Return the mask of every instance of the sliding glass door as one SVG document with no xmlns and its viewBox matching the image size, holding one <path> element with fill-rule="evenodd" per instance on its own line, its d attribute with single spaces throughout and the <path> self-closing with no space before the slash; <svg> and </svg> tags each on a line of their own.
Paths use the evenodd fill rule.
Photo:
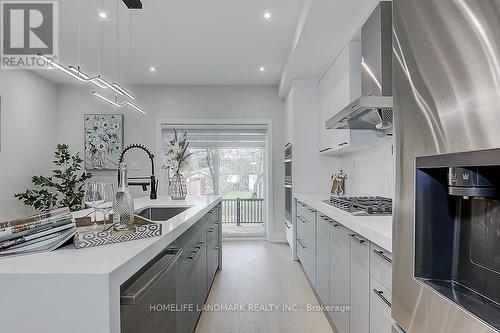
<svg viewBox="0 0 500 333">
<path fill-rule="evenodd" d="M 191 156 L 187 167 L 182 171 L 187 180 L 188 195 L 208 195 L 213 194 L 222 195 L 222 230 L 225 237 L 260 237 L 265 236 L 265 183 L 266 134 L 265 129 L 244 127 L 240 125 L 226 125 L 222 126 L 214 125 L 172 125 L 170 129 L 166 128 L 167 135 L 175 127 L 178 131 L 187 132 Z"/>
</svg>

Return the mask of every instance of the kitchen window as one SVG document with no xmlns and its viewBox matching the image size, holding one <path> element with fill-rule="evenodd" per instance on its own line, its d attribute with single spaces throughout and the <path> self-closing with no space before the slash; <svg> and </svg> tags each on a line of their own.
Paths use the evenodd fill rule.
<svg viewBox="0 0 500 333">
<path fill-rule="evenodd" d="M 186 178 L 187 183 L 188 195 L 202 195 L 219 194 L 223 195 L 222 212 L 222 229 L 224 237 L 261 237 L 266 235 L 265 221 L 266 199 L 265 201 L 267 127 L 263 125 L 243 125 L 163 124 L 162 129 L 163 149 L 166 150 L 166 143 L 173 133 L 174 128 L 180 133 L 186 132 L 189 144 L 189 150 L 192 154 L 186 167 L 181 171 Z"/>
</svg>

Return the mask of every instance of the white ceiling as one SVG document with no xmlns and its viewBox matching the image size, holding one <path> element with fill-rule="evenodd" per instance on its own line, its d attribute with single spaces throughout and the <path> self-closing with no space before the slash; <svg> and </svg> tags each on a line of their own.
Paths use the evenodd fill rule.
<svg viewBox="0 0 500 333">
<path fill-rule="evenodd" d="M 59 0 L 60 19 L 59 40 L 59 62 L 65 65 L 79 65 L 88 74 L 102 73 L 105 78 L 129 84 L 260 84 L 278 84 L 289 53 L 292 39 L 296 29 L 297 18 L 301 0 L 143 0 L 143 10 L 128 10 L 121 0 Z M 40 74 L 60 83 L 75 81 L 54 70 L 50 71 L 44 70 Z M 100 19 L 98 14 L 101 4 L 108 17 L 107 21 Z M 271 10 L 272 18 L 266 22 L 263 16 L 266 9 Z M 118 6 L 118 55 L 116 46 L 117 4 Z M 156 73 L 150 73 L 149 66 L 157 67 Z M 103 32 L 103 47 L 101 51 L 101 27 Z M 132 23 L 131 45 L 130 40 L 130 19 Z M 265 72 L 258 71 L 261 66 L 265 67 Z M 130 44 L 132 59 L 130 63 Z M 114 70 L 117 62 L 118 70 Z"/>
<path fill-rule="evenodd" d="M 375 7 L 379 0 L 143 0 L 144 10 L 128 10 L 121 0 L 65 0 L 59 2 L 60 12 L 59 53 L 60 63 L 67 65 L 79 65 L 89 75 L 101 74 L 108 80 L 128 84 L 160 84 L 183 85 L 201 84 L 214 85 L 280 85 L 280 97 L 285 97 L 295 78 L 313 78 L 319 80 L 348 41 L 359 36 L 360 27 Z M 75 83 L 75 79 L 70 78 L 56 70 L 42 70 L 40 74 L 59 83 Z M 98 14 L 101 6 L 108 16 L 106 20 L 100 19 Z M 264 13 L 267 9 L 273 14 L 270 20 L 264 20 Z M 154 74 L 149 71 L 150 65 L 158 68 Z M 261 66 L 265 67 L 265 72 L 258 71 Z M 117 43 L 117 16 L 118 20 L 118 48 Z"/>
<path fill-rule="evenodd" d="M 299 78 L 311 78 L 320 80 L 347 43 L 352 40 L 359 40 L 361 27 L 377 5 L 380 0 L 304 0 L 301 12 L 302 19 L 299 25 L 300 33 L 296 34 L 280 83 L 280 97 L 285 97 L 289 90 L 294 79 Z"/>
</svg>

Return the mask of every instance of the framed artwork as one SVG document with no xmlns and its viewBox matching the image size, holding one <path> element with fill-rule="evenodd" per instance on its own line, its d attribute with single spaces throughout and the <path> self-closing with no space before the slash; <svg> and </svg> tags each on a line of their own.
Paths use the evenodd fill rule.
<svg viewBox="0 0 500 333">
<path fill-rule="evenodd" d="M 117 170 L 120 155 L 123 149 L 123 114 L 84 114 L 84 143 L 85 149 L 84 154 L 85 170 Z"/>
</svg>

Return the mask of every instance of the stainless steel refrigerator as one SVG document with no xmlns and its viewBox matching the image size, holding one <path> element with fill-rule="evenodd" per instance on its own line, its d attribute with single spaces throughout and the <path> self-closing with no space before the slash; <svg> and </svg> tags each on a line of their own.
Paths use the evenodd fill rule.
<svg viewBox="0 0 500 333">
<path fill-rule="evenodd" d="M 500 314 L 495 307 L 498 303 L 500 255 L 500 217 L 497 199 L 471 198 L 467 195 L 453 196 L 450 188 L 450 197 L 441 196 L 440 201 L 418 200 L 418 165 L 439 165 L 442 170 L 422 172 L 431 180 L 422 182 L 423 191 L 432 191 L 431 186 L 440 187 L 444 194 L 452 172 L 445 174 L 448 166 L 468 168 L 475 164 L 492 166 L 500 156 L 500 150 L 482 151 L 500 148 L 500 0 L 393 0 L 393 68 L 395 132 L 397 146 L 396 187 L 394 214 L 393 287 L 392 317 L 397 322 L 392 332 L 421 333 L 497 333 Z M 452 237 L 439 227 L 449 222 L 450 229 L 456 222 L 456 205 L 472 205 L 469 213 L 475 209 L 483 209 L 477 220 L 468 218 L 469 225 L 462 225 L 466 233 L 490 233 L 489 248 L 483 248 L 481 253 L 486 256 L 484 265 L 476 264 L 474 240 L 469 240 L 472 247 L 453 256 L 447 250 L 457 246 L 459 238 L 456 234 Z M 452 267 L 460 261 L 482 269 L 471 283 L 485 287 L 468 290 L 467 282 L 462 283 L 463 291 L 438 286 L 419 278 L 419 273 L 434 274 L 442 267 L 450 270 L 449 274 L 456 277 L 459 273 Z M 428 223 L 423 230 L 418 218 L 428 213 L 435 216 L 421 223 Z M 487 314 L 475 311 L 490 301 Z M 461 171 L 460 177 L 469 178 L 468 171 Z M 419 156 L 432 156 L 420 160 Z M 495 171 L 492 177 L 500 174 Z M 490 273 L 491 279 L 485 277 Z"/>
</svg>

